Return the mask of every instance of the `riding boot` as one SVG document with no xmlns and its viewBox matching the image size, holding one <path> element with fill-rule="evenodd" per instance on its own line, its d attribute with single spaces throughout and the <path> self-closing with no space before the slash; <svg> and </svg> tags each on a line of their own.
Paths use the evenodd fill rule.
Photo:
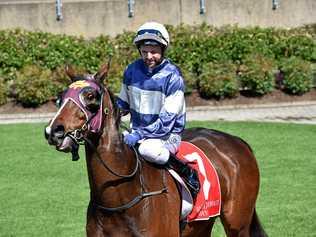
<svg viewBox="0 0 316 237">
<path fill-rule="evenodd" d="M 176 159 L 175 155 L 170 153 L 170 155 L 169 159 L 167 163 L 169 167 L 173 169 L 182 177 L 184 181 L 187 185 L 193 197 L 194 200 L 200 189 L 200 185 L 197 171 L 193 169 L 189 166 L 181 161 L 177 158 Z"/>
</svg>

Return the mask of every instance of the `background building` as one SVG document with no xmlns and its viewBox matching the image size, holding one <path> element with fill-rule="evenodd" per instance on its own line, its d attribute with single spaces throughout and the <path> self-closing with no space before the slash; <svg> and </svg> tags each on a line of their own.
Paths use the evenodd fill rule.
<svg viewBox="0 0 316 237">
<path fill-rule="evenodd" d="M 251 0 L 148 0 L 0 0 L 0 29 L 4 29 L 20 27 L 29 30 L 40 30 L 55 33 L 63 33 L 73 35 L 81 35 L 87 37 L 92 37 L 101 34 L 114 35 L 121 33 L 125 30 L 134 30 L 145 21 L 154 20 L 167 24 L 177 25 L 181 23 L 190 24 L 199 24 L 203 22 L 216 26 L 220 26 L 228 24 L 237 24 L 240 26 L 261 26 L 265 27 L 269 26 L 286 28 L 299 26 L 316 22 L 316 0 L 261 0 L 257 1 Z"/>
</svg>

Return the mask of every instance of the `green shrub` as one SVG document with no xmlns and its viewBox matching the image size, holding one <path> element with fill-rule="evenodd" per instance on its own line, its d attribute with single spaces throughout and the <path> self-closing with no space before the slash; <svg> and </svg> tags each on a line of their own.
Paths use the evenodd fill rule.
<svg viewBox="0 0 316 237">
<path fill-rule="evenodd" d="M 251 45 L 253 44 L 251 41 L 251 36 L 249 33 L 247 28 L 230 27 L 228 26 L 224 32 L 220 35 L 218 36 L 223 45 L 222 49 L 229 57 L 229 58 L 235 62 L 239 62 L 243 59 L 245 55 L 249 54 L 251 51 Z"/>
<path fill-rule="evenodd" d="M 59 66 L 53 71 L 52 72 L 52 78 L 50 79 L 52 83 L 52 90 L 57 92 L 57 93 L 53 95 L 57 96 L 58 93 L 63 91 L 68 88 L 68 87 L 71 83 L 71 79 L 67 76 L 65 70 L 65 66 Z M 82 70 L 76 68 L 76 70 L 81 71 L 83 70 L 81 69 Z"/>
<path fill-rule="evenodd" d="M 29 56 L 24 50 L 24 46 L 23 41 L 26 40 L 24 34 L 18 29 L 13 31 L 6 30 L 8 31 L 0 31 L 1 52 L 0 61 L 0 76 L 6 80 L 15 80 L 15 74 L 18 70 L 22 68 L 29 58 Z"/>
<path fill-rule="evenodd" d="M 282 83 L 284 91 L 290 94 L 295 94 L 300 95 L 305 93 L 309 91 L 313 86 L 313 72 L 311 63 L 305 60 L 296 57 L 293 57 L 289 58 L 283 59 L 280 65 L 280 70 L 283 75 L 283 79 Z"/>
<path fill-rule="evenodd" d="M 220 63 L 213 63 L 211 62 L 203 67 L 203 71 L 199 78 L 199 90 L 200 94 L 204 97 L 214 97 L 218 99 L 222 99 L 226 97 L 232 97 L 236 96 L 239 90 L 236 75 L 236 66 L 232 63 L 228 62 Z"/>
<path fill-rule="evenodd" d="M 112 55 L 112 59 L 108 75 L 107 82 L 106 80 L 107 85 L 113 92 L 118 93 L 120 89 L 123 78 L 123 73 L 129 63 L 130 63 L 139 57 L 139 53 L 136 47 L 133 43 L 133 40 L 135 36 L 135 32 L 124 32 L 124 33 L 116 36 L 113 40 L 113 47 L 114 49 Z"/>
<path fill-rule="evenodd" d="M 6 103 L 8 98 L 8 90 L 6 85 L 4 79 L 0 78 L 0 105 L 2 105 Z"/>
<path fill-rule="evenodd" d="M 189 94 L 193 92 L 192 91 L 198 88 L 198 84 L 197 75 L 191 72 L 185 68 L 181 68 L 181 73 L 185 83 L 185 94 Z"/>
<path fill-rule="evenodd" d="M 316 43 L 315 39 L 312 38 L 305 35 L 295 35 L 288 38 L 287 39 L 286 46 L 286 51 L 284 56 L 289 57 L 296 56 L 294 57 L 299 57 L 305 60 L 312 61 L 316 62 Z"/>
<path fill-rule="evenodd" d="M 128 64 L 125 65 L 124 63 L 120 62 L 120 60 L 117 56 L 119 55 L 115 54 L 111 62 L 110 68 L 108 74 L 108 76 L 105 82 L 103 82 L 107 84 L 106 85 L 112 92 L 117 93 L 120 91 L 122 80 L 123 82 L 123 73 L 127 65 Z"/>
<path fill-rule="evenodd" d="M 16 80 L 14 85 L 16 97 L 17 101 L 22 103 L 23 105 L 28 107 L 30 106 L 35 107 L 48 101 L 57 94 L 57 91 L 52 80 L 52 74 L 50 70 L 46 69 L 33 65 L 29 65 L 24 67 L 17 75 Z"/>
<path fill-rule="evenodd" d="M 312 66 L 313 80 L 313 87 L 316 87 L 316 63 L 313 63 Z"/>
<path fill-rule="evenodd" d="M 261 55 L 257 54 L 253 55 L 253 54 L 247 57 L 240 66 L 238 73 L 241 86 L 243 90 L 249 91 L 253 95 L 257 95 L 261 96 L 270 92 L 274 89 L 275 82 L 275 78 L 274 73 L 276 67 L 271 59 L 265 57 Z"/>
<path fill-rule="evenodd" d="M 224 26 L 219 28 L 205 24 L 191 26 L 187 25 L 173 26 L 167 25 L 171 38 L 171 44 L 166 53 L 167 57 L 180 67 L 186 82 L 188 93 L 197 87 L 199 75 L 203 72 L 203 66 L 211 62 L 216 63 L 226 61 L 231 61 L 236 64 L 240 64 L 249 61 L 249 54 L 258 54 L 267 58 L 279 60 L 285 57 L 295 56 L 313 63 L 316 63 L 316 46 L 315 39 L 316 35 L 315 24 L 289 30 L 283 29 L 252 27 L 242 28 L 235 26 Z M 14 30 L 0 30 L 1 53 L 0 62 L 0 76 L 9 84 L 15 84 L 17 72 L 22 73 L 21 69 L 28 65 L 34 64 L 52 71 L 57 71 L 67 63 L 86 70 L 91 73 L 96 71 L 100 66 L 111 54 L 113 58 L 107 82 L 112 91 L 119 92 L 123 72 L 127 65 L 140 56 L 133 42 L 135 32 L 125 32 L 114 37 L 102 35 L 89 39 L 74 36 L 60 35 L 37 31 L 31 32 L 19 29 Z M 246 70 L 248 78 L 244 80 L 248 82 L 243 85 L 252 90 L 257 94 L 264 94 L 272 89 L 266 74 L 262 80 L 257 79 L 263 74 L 252 74 Z M 60 90 L 66 81 L 60 82 L 56 77 L 57 73 L 53 74 L 54 90 Z M 245 69 L 247 65 L 242 64 L 241 69 Z"/>
</svg>

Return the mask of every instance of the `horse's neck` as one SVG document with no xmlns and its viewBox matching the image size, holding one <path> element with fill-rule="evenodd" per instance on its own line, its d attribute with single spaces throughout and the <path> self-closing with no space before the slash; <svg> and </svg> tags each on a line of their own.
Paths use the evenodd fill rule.
<svg viewBox="0 0 316 237">
<path fill-rule="evenodd" d="M 103 130 L 99 139 L 98 144 L 97 150 L 99 154 L 105 153 L 110 154 L 115 154 L 115 156 L 119 156 L 120 155 L 120 151 L 119 147 L 122 147 L 122 143 L 119 131 L 118 131 L 116 114 L 114 102 L 109 91 L 105 89 L 104 93 L 103 106 L 105 114 L 102 116 L 104 116 L 103 125 Z"/>
<path fill-rule="evenodd" d="M 94 141 L 96 145 L 94 149 L 88 148 L 86 153 L 87 159 L 87 164 L 90 186 L 93 195 L 98 197 L 99 200 L 104 198 L 103 192 L 107 193 L 107 188 L 121 181 L 121 178 L 114 175 L 107 169 L 109 168 L 116 173 L 121 174 L 128 174 L 132 171 L 135 166 L 135 158 L 133 153 L 122 143 L 122 139 L 120 134 L 116 126 L 114 118 L 112 120 L 111 116 L 107 116 L 102 134 L 97 141 Z M 106 196 L 113 196 L 112 194 Z"/>
<path fill-rule="evenodd" d="M 127 164 L 127 157 L 126 153 L 129 153 L 129 151 L 123 143 L 122 140 L 121 135 L 117 127 L 114 115 L 110 114 L 105 118 L 103 130 L 97 140 L 94 141 L 96 149 L 89 153 L 90 157 L 94 157 L 96 156 L 100 159 L 104 160 L 104 162 L 109 163 L 115 166 L 116 161 L 122 161 L 126 160 Z"/>
<path fill-rule="evenodd" d="M 120 151 L 118 148 L 122 146 L 121 137 L 120 139 L 120 134 L 114 122 L 115 121 L 110 120 L 109 121 L 105 121 L 106 125 L 106 128 L 104 128 L 100 137 L 99 140 L 97 149 L 100 154 L 104 153 L 111 154 L 119 155 Z"/>
</svg>

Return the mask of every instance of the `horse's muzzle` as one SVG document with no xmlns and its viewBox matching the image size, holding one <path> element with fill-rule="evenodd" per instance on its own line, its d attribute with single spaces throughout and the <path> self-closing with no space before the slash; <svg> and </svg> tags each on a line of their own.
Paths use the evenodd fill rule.
<svg viewBox="0 0 316 237">
<path fill-rule="evenodd" d="M 74 141 L 70 138 L 71 137 L 65 136 L 65 130 L 63 126 L 61 125 L 54 127 L 53 128 L 49 126 L 45 128 L 44 135 L 46 139 L 50 145 L 54 145 L 58 151 L 69 152 L 71 152 L 74 145 Z"/>
</svg>

